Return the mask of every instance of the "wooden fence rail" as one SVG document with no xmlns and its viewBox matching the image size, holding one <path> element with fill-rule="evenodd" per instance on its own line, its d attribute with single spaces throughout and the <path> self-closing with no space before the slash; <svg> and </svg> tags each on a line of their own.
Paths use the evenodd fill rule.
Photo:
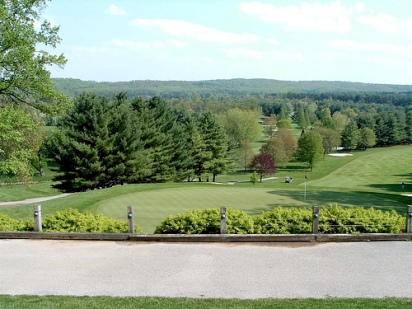
<svg viewBox="0 0 412 309">
<path fill-rule="evenodd" d="M 36 205 L 33 207 L 34 229 L 35 232 L 42 232 L 42 222 L 41 205 Z M 312 234 L 318 234 L 319 230 L 319 223 L 320 215 L 319 217 L 320 207 L 318 206 L 312 206 Z M 226 206 L 220 206 L 220 234 L 223 235 L 227 233 L 227 217 Z M 134 234 L 135 230 L 134 229 L 135 218 L 133 206 L 127 206 L 128 234 Z M 406 215 L 406 233 L 412 233 L 412 205 L 408 205 Z"/>
</svg>

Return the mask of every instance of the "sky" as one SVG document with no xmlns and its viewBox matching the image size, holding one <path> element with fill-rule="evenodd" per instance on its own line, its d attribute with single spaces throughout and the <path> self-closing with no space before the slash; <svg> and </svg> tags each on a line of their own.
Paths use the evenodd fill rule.
<svg viewBox="0 0 412 309">
<path fill-rule="evenodd" d="M 188 81 L 241 78 L 262 78 L 293 81 L 316 80 L 395 84 L 412 84 L 412 0 L 366 0 L 362 1 L 342 0 L 265 0 L 259 1 L 233 0 L 54 0 L 49 2 L 41 17 L 60 26 L 59 36 L 63 39 L 53 53 L 63 53 L 68 61 L 64 69 L 50 68 L 52 77 L 74 78 L 97 81 L 166 80 L 184 80 Z"/>
</svg>

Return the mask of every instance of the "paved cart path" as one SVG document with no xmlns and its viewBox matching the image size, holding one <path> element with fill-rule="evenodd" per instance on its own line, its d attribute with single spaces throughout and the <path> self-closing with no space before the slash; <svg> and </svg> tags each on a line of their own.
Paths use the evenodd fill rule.
<svg viewBox="0 0 412 309">
<path fill-rule="evenodd" d="M 1 202 L 0 203 L 0 207 L 3 206 L 14 206 L 32 204 L 37 203 L 41 203 L 41 202 L 55 199 L 64 197 L 69 195 L 73 193 L 64 193 L 62 194 L 52 196 L 44 197 L 32 198 L 24 200 L 19 201 Z"/>
<path fill-rule="evenodd" d="M 325 244 L 296 243 L 258 244 L 175 244 L 119 242 L 55 241 L 43 240 L 0 240 L 0 294 L 61 295 L 163 296 L 167 297 L 224 298 L 240 298 L 245 299 L 275 297 L 280 298 L 369 297 L 412 297 L 411 279 L 412 271 L 410 266 L 412 254 L 412 242 L 329 243 Z"/>
</svg>

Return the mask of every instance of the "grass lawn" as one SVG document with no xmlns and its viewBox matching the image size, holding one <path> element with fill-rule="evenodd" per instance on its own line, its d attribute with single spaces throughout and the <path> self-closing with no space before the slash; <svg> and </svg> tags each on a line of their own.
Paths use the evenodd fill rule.
<svg viewBox="0 0 412 309">
<path fill-rule="evenodd" d="M 403 214 L 406 210 L 406 205 L 412 203 L 412 199 L 400 195 L 412 191 L 412 174 L 409 170 L 412 165 L 412 146 L 399 146 L 395 147 L 370 149 L 366 151 L 353 152 L 353 156 L 339 157 L 326 156 L 311 172 L 305 166 L 293 164 L 277 169 L 276 178 L 254 185 L 249 182 L 250 173 L 241 172 L 218 176 L 217 180 L 222 184 L 202 183 L 177 183 L 128 185 L 74 194 L 63 198 L 41 203 L 43 215 L 67 208 L 76 208 L 80 210 L 104 214 L 111 217 L 126 220 L 126 206 L 131 205 L 135 206 L 136 222 L 147 233 L 152 233 L 157 225 L 170 214 L 183 213 L 190 210 L 212 207 L 217 208 L 223 205 L 233 208 L 241 209 L 253 215 L 277 206 L 305 206 L 309 207 L 313 205 L 326 206 L 333 203 L 337 203 L 342 206 L 355 206 L 372 207 L 388 210 L 394 209 Z M 45 182 L 29 186 L 0 186 L 0 201 L 10 200 L 10 196 L 29 196 L 37 185 L 36 195 L 46 190 L 49 183 Z M 11 207 L 0 207 L 0 212 L 16 218 L 32 218 L 32 205 Z M 293 177 L 293 182 L 288 184 L 283 181 L 285 176 Z M 310 176 L 306 183 L 306 200 L 305 197 L 305 175 Z M 401 182 L 405 182 L 405 190 L 401 190 Z M 239 181 L 234 184 L 226 184 L 233 181 Z M 6 192 L 15 192 L 8 196 Z"/>
<path fill-rule="evenodd" d="M 4 309 L 23 309 L 28 308 L 33 309 L 40 308 L 44 309 L 59 308 L 87 308 L 91 309 L 96 308 L 102 309 L 109 308 L 174 308 L 178 309 L 183 308 L 245 308 L 275 308 L 279 309 L 286 308 L 290 309 L 296 308 L 319 309 L 326 308 L 343 309 L 352 308 L 356 309 L 373 308 L 411 308 L 412 304 L 412 299 L 406 299 L 387 298 L 383 299 L 341 299 L 337 298 L 317 299 L 264 299 L 250 300 L 228 299 L 202 299 L 180 298 L 140 297 L 109 297 L 105 296 L 91 297 L 53 296 L 16 296 L 0 295 L 0 306 Z"/>
</svg>

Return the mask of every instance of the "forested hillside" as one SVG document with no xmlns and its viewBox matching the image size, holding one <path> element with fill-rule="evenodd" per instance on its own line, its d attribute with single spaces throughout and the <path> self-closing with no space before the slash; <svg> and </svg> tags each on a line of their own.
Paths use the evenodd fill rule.
<svg viewBox="0 0 412 309">
<path fill-rule="evenodd" d="M 104 82 L 84 81 L 77 79 L 66 79 L 58 78 L 53 80 L 56 90 L 62 92 L 71 97 L 76 97 L 84 91 L 93 92 L 97 94 L 112 97 L 120 92 L 127 92 L 129 97 L 144 96 L 150 97 L 155 96 L 160 96 L 167 99 L 176 98 L 186 98 L 198 95 L 203 98 L 213 95 L 242 96 L 293 92 L 294 93 L 319 94 L 320 93 L 388 93 L 412 93 L 412 85 L 394 85 L 329 81 L 285 81 L 266 79 L 238 79 L 195 81 L 164 81 L 146 80 L 123 82 Z"/>
</svg>

